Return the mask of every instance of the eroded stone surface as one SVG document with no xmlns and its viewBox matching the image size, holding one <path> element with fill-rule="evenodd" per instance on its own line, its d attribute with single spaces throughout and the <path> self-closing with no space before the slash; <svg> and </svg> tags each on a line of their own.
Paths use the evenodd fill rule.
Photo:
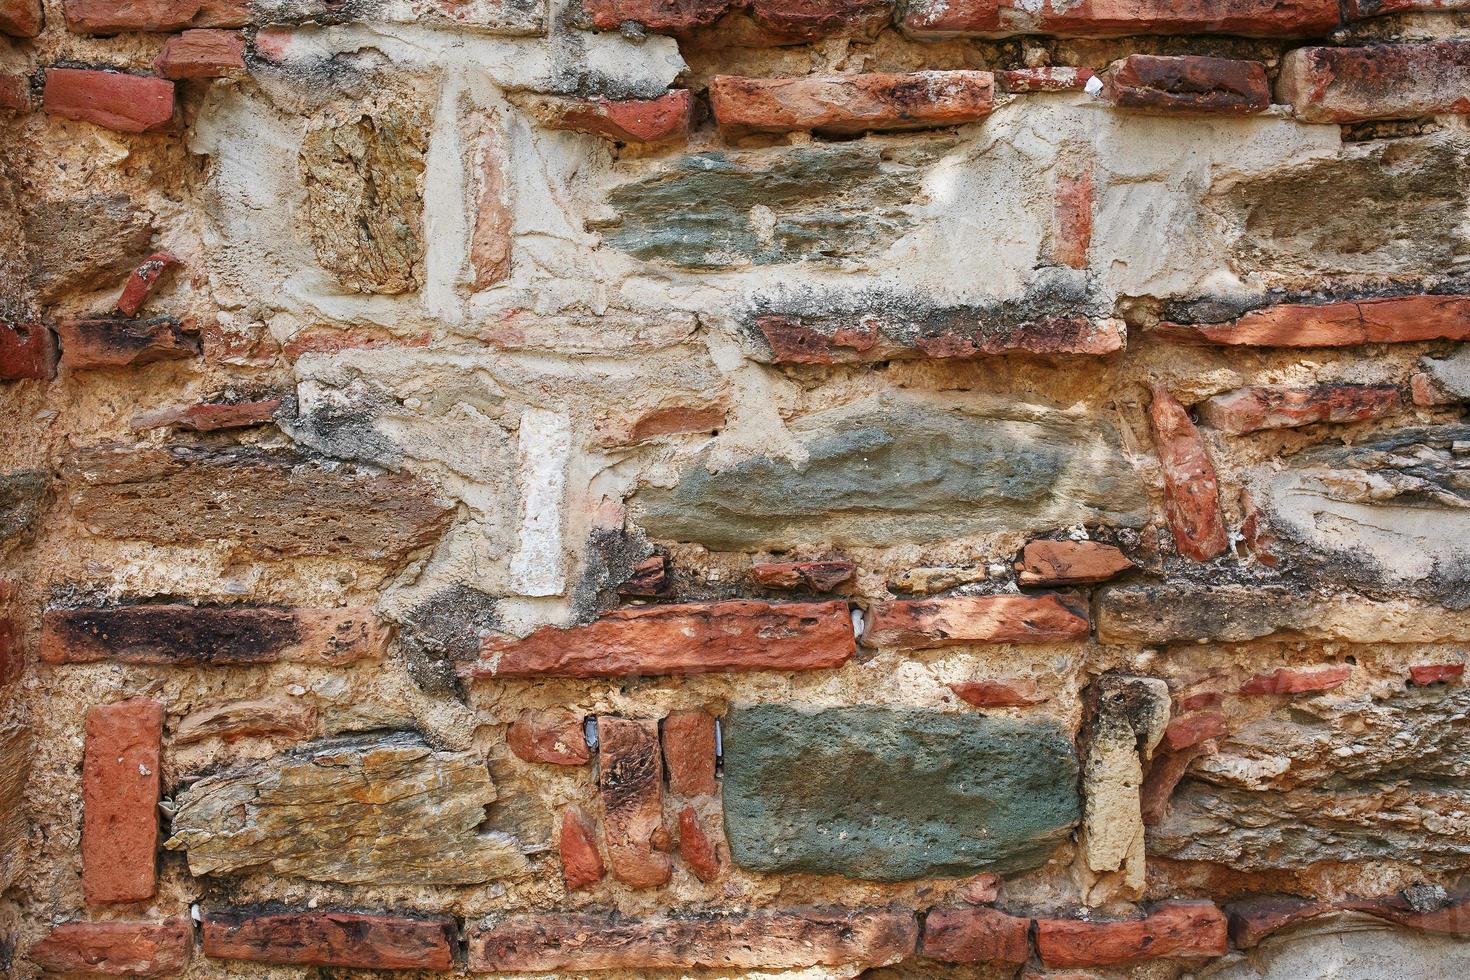
<svg viewBox="0 0 1470 980">
<path fill-rule="evenodd" d="M 1078 819 L 1077 763 L 1070 739 L 1051 722 L 1024 723 L 972 714 L 954 715 L 916 709 L 840 708 L 808 713 L 782 705 L 733 708 L 724 721 L 724 795 L 726 830 L 734 863 L 750 871 L 824 873 L 880 881 L 1029 869 L 1042 863 Z"/>
<path fill-rule="evenodd" d="M 476 753 L 435 752 L 414 735 L 398 734 L 321 742 L 286 754 L 203 778 L 179 793 L 168 849 L 185 852 L 194 875 L 224 875 L 266 870 L 279 875 L 353 884 L 473 884 L 523 872 L 526 862 L 509 835 L 478 831 L 498 793 L 483 762 Z"/>
</svg>

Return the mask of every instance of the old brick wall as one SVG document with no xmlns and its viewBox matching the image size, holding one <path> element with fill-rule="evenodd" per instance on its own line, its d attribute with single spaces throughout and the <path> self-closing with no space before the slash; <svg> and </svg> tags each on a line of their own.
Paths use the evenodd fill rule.
<svg viewBox="0 0 1470 980">
<path fill-rule="evenodd" d="M 400 968 L 434 974 L 680 977 L 1422 980 L 1470 976 L 1470 695 L 1462 682 L 1470 625 L 1470 128 L 1470 2 L 1460 0 L 253 0 L 0 0 L 0 868 L 0 974 L 365 978 Z"/>
</svg>

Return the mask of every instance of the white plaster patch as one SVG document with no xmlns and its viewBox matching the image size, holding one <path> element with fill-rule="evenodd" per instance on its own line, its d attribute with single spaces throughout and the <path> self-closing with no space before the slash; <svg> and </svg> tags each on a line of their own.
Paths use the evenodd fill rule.
<svg viewBox="0 0 1470 980">
<path fill-rule="evenodd" d="M 518 447 L 521 517 L 518 535 L 519 546 L 510 563 L 511 586 L 518 594 L 528 596 L 550 596 L 563 594 L 565 590 L 562 529 L 567 467 L 571 450 L 571 421 L 565 414 L 530 408 L 521 417 Z"/>
</svg>

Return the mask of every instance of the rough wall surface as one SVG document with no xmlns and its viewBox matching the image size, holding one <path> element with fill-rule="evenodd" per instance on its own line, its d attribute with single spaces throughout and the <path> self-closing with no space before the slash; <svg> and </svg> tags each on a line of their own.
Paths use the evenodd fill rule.
<svg viewBox="0 0 1470 980">
<path fill-rule="evenodd" d="M 0 772 L 0 972 L 6 976 L 367 977 L 398 969 L 436 975 L 764 978 L 1456 978 L 1470 974 L 1470 696 L 1463 684 L 1470 615 L 1470 4 L 1459 0 L 40 0 L 0 0 Z"/>
</svg>

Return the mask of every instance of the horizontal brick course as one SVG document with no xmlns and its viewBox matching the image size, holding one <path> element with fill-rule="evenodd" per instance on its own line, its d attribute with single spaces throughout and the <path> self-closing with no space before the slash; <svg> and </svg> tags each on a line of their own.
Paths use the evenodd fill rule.
<svg viewBox="0 0 1470 980">
<path fill-rule="evenodd" d="M 1306 47 L 1293 50 L 1284 57 L 1276 90 L 1281 101 L 1290 104 L 1298 118 L 1305 122 L 1343 123 L 1383 119 L 1407 119 L 1430 115 L 1470 113 L 1470 42 L 1445 41 L 1429 43 L 1354 48 Z"/>
<path fill-rule="evenodd" d="M 1188 958 L 1221 956 L 1227 951 L 1227 921 L 1219 908 L 1207 901 L 1162 905 L 1143 919 L 1128 921 L 1084 921 L 1060 919 L 1038 919 L 1037 924 L 1037 947 L 1043 963 L 1052 968 L 1115 966 L 1159 958 Z"/>
<path fill-rule="evenodd" d="M 54 926 L 41 941 L 31 947 L 27 955 L 31 962 L 51 973 L 96 976 L 164 977 L 182 973 L 188 965 L 193 947 L 193 929 L 187 918 L 179 917 L 160 922 L 112 921 L 104 922 L 75 921 Z"/>
<path fill-rule="evenodd" d="M 992 112 L 993 76 L 987 71 L 928 71 L 903 74 L 888 73 L 822 76 L 780 79 L 761 79 L 722 75 L 710 80 L 709 95 L 720 128 L 734 135 L 762 132 L 776 133 L 807 130 L 836 135 L 961 125 L 978 121 Z"/>
<path fill-rule="evenodd" d="M 146 133 L 171 127 L 174 119 L 174 86 L 172 82 L 155 77 L 124 74 L 119 72 L 64 68 L 51 68 L 46 71 L 42 104 L 46 112 L 74 120 L 92 123 L 124 133 Z"/>
<path fill-rule="evenodd" d="M 455 921 L 447 916 L 414 917 L 329 911 L 262 913 L 230 911 L 205 911 L 201 922 L 203 951 L 207 957 L 273 964 L 375 969 L 449 970 L 453 965 L 457 928 Z"/>
<path fill-rule="evenodd" d="M 1057 596 L 1019 596 L 1003 595 L 896 601 L 875 605 L 866 616 L 862 640 L 865 645 L 903 649 L 925 649 L 973 643 L 1060 643 L 1086 639 L 1090 628 L 1085 608 L 1074 608 Z"/>
</svg>

